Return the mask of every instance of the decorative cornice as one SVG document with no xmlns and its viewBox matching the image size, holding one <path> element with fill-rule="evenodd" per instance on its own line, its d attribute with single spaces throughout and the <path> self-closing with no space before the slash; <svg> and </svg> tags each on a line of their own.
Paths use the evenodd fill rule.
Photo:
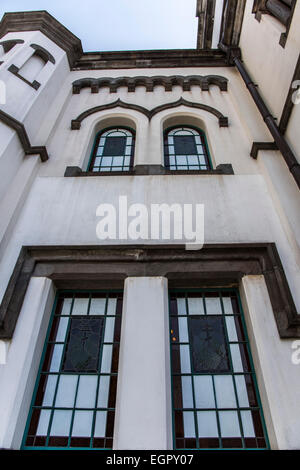
<svg viewBox="0 0 300 470">
<path fill-rule="evenodd" d="M 122 286 L 125 278 L 129 276 L 164 276 L 168 278 L 170 286 L 182 287 L 218 285 L 226 287 L 238 284 L 243 276 L 252 275 L 263 275 L 265 280 L 280 338 L 300 338 L 300 321 L 276 247 L 275 243 L 252 243 L 250 244 L 216 244 L 206 245 L 200 250 L 190 251 L 185 249 L 185 245 L 161 245 L 77 246 L 28 246 L 22 248 L 2 301 L 0 308 L 0 339 L 8 339 L 12 337 L 30 279 L 34 276 L 51 278 L 57 288 L 99 288 L 106 283 L 106 287 L 114 285 Z"/>
<path fill-rule="evenodd" d="M 158 106 L 151 110 L 135 104 L 123 102 L 123 101 L 119 99 L 111 103 L 90 108 L 82 113 L 75 119 L 71 121 L 71 129 L 76 130 L 80 129 L 82 121 L 86 118 L 92 114 L 102 111 L 112 109 L 119 107 L 127 109 L 131 109 L 139 112 L 145 115 L 149 120 L 158 113 L 167 109 L 175 108 L 181 106 L 181 105 L 197 109 L 201 109 L 214 115 L 218 118 L 220 127 L 228 127 L 228 118 L 216 109 L 210 106 L 199 103 L 193 102 L 188 101 L 182 98 L 174 102 L 168 103 Z"/>
<path fill-rule="evenodd" d="M 195 49 L 167 49 L 165 50 L 149 50 L 127 51 L 95 52 L 86 52 L 73 64 L 73 70 L 90 70 L 119 69 L 171 68 L 194 67 L 223 67 L 227 65 L 222 51 L 214 49 L 199 50 Z"/>
<path fill-rule="evenodd" d="M 40 31 L 61 48 L 66 51 L 70 66 L 71 68 L 74 63 L 83 53 L 81 42 L 78 38 L 46 11 L 29 11 L 27 12 L 21 12 L 5 13 L 0 23 L 0 38 L 9 32 L 34 31 Z"/>
<path fill-rule="evenodd" d="M 91 93 L 98 93 L 100 88 L 108 87 L 111 93 L 116 93 L 119 87 L 127 87 L 128 92 L 135 92 L 136 87 L 141 86 L 145 87 L 147 92 L 153 92 L 155 86 L 163 86 L 166 92 L 171 92 L 174 86 L 181 86 L 183 91 L 190 91 L 192 86 L 199 86 L 202 91 L 208 91 L 211 85 L 217 85 L 221 91 L 227 91 L 227 87 L 228 79 L 218 75 L 210 75 L 204 76 L 196 75 L 184 76 L 175 75 L 171 76 L 146 76 L 124 77 L 113 78 L 109 77 L 93 78 L 82 78 L 73 82 L 73 94 L 79 94 L 82 88 L 91 88 Z"/>
<path fill-rule="evenodd" d="M 49 157 L 47 150 L 45 146 L 33 146 L 31 145 L 25 128 L 23 124 L 11 116 L 4 112 L 5 111 L 0 110 L 0 120 L 5 124 L 11 128 L 16 131 L 17 134 L 23 148 L 25 155 L 34 155 L 39 154 L 42 162 L 47 161 Z"/>
</svg>

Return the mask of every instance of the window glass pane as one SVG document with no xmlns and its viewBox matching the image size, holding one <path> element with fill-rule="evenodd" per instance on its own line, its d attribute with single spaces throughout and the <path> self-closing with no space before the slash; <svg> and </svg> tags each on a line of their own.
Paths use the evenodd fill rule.
<svg viewBox="0 0 300 470">
<path fill-rule="evenodd" d="M 232 317 L 228 317 L 228 315 L 225 319 L 227 328 L 227 332 L 228 336 L 230 342 L 236 342 L 238 341 L 237 334 L 235 326 L 235 321 L 233 315 Z"/>
<path fill-rule="evenodd" d="M 220 315 L 222 312 L 220 301 L 219 297 L 207 297 L 205 298 L 206 310 L 207 314 L 212 315 Z"/>
<path fill-rule="evenodd" d="M 81 408 L 94 408 L 96 401 L 96 395 L 98 379 L 96 375 L 81 375 L 80 377 L 77 395 L 76 403 L 76 407 Z"/>
<path fill-rule="evenodd" d="M 240 428 L 238 419 L 238 415 L 236 411 L 220 411 L 219 414 L 220 425 L 221 431 L 221 436 L 224 437 L 240 437 Z"/>
<path fill-rule="evenodd" d="M 88 437 L 91 435 L 91 431 L 93 418 L 93 412 L 89 411 L 75 411 L 73 425 L 72 432 L 72 436 L 77 436 Z"/>
<path fill-rule="evenodd" d="M 69 435 L 70 427 L 71 423 L 72 411 L 64 410 L 55 410 L 53 416 L 53 417 L 50 435 L 55 436 L 67 436 Z"/>
<path fill-rule="evenodd" d="M 92 298 L 91 301 L 90 305 L 90 309 L 89 314 L 92 315 L 103 315 L 105 314 L 106 298 Z"/>
<path fill-rule="evenodd" d="M 111 157 L 103 157 L 101 161 L 101 166 L 104 167 L 109 167 L 113 164 L 112 163 L 113 158 Z"/>
<path fill-rule="evenodd" d="M 242 375 L 236 375 L 235 378 L 237 393 L 240 408 L 241 407 L 249 407 L 249 403 L 247 389 L 245 379 L 246 378 Z"/>
<path fill-rule="evenodd" d="M 181 317 L 178 318 L 179 332 L 179 339 L 181 343 L 187 342 L 189 341 L 188 334 L 187 318 Z"/>
<path fill-rule="evenodd" d="M 70 312 L 72 304 L 72 298 L 65 298 L 63 301 L 63 307 L 62 305 L 61 315 L 70 315 Z"/>
<path fill-rule="evenodd" d="M 110 373 L 111 369 L 112 350 L 112 346 L 110 345 L 104 345 L 103 348 L 102 356 L 101 371 L 103 373 Z"/>
<path fill-rule="evenodd" d="M 113 158 L 112 162 L 112 166 L 115 167 L 122 166 L 123 164 L 124 158 L 119 156 L 117 156 Z"/>
<path fill-rule="evenodd" d="M 215 408 L 215 404 L 214 393 L 213 387 L 212 376 L 205 375 L 201 376 L 202 375 L 194 376 L 195 400 L 196 404 L 196 408 Z"/>
<path fill-rule="evenodd" d="M 223 321 L 222 316 L 212 316 L 204 315 L 202 316 L 189 316 L 189 326 L 192 355 L 192 361 L 194 372 L 198 373 L 211 372 L 230 372 L 230 367 Z"/>
<path fill-rule="evenodd" d="M 45 391 L 43 399 L 43 406 L 52 406 L 53 402 L 54 395 L 57 381 L 57 375 L 49 375 L 46 380 L 47 380 L 46 388 Z"/>
<path fill-rule="evenodd" d="M 104 376 L 104 375 L 100 377 L 99 387 L 98 396 L 98 405 L 97 403 L 98 408 L 106 408 L 108 405 L 109 386 L 110 384 L 110 376 Z"/>
<path fill-rule="evenodd" d="M 125 152 L 126 138 L 125 136 L 111 137 L 112 136 L 108 137 L 107 137 L 105 142 L 103 154 L 105 156 L 117 156 L 124 155 Z"/>
<path fill-rule="evenodd" d="M 98 411 L 96 414 L 95 428 L 94 433 L 94 437 L 104 437 L 106 434 L 106 426 L 107 412 L 105 411 Z"/>
<path fill-rule="evenodd" d="M 177 302 L 178 315 L 185 315 L 187 314 L 186 309 L 186 299 L 184 298 L 179 298 L 178 297 Z"/>
<path fill-rule="evenodd" d="M 131 157 L 125 157 L 124 160 L 124 166 L 130 166 L 130 163 Z"/>
<path fill-rule="evenodd" d="M 89 300 L 88 298 L 76 298 L 74 301 L 72 312 L 72 315 L 86 315 L 88 310 L 88 306 Z"/>
<path fill-rule="evenodd" d="M 196 155 L 189 155 L 188 158 L 188 164 L 191 165 L 198 165 L 198 156 Z"/>
<path fill-rule="evenodd" d="M 241 416 L 243 427 L 244 436 L 247 437 L 255 437 L 255 433 L 253 423 L 252 416 L 250 411 L 241 411 Z"/>
<path fill-rule="evenodd" d="M 204 310 L 203 301 L 202 297 L 194 298 L 188 298 L 188 311 L 189 315 L 200 315 L 204 314 Z"/>
<path fill-rule="evenodd" d="M 98 317 L 87 316 L 83 317 L 72 318 L 67 342 L 67 346 L 65 351 L 62 369 L 65 372 L 95 372 L 98 370 L 98 366 L 100 350 L 100 343 L 102 335 L 103 321 L 103 317 Z"/>
<path fill-rule="evenodd" d="M 115 298 L 109 298 L 108 300 L 107 315 L 115 315 L 116 311 L 116 307 L 117 299 Z"/>
<path fill-rule="evenodd" d="M 236 408 L 237 405 L 235 395 L 234 387 L 233 383 L 233 379 L 231 375 L 219 375 L 214 377 L 214 381 L 216 393 L 217 407 L 220 408 Z"/>
<path fill-rule="evenodd" d="M 182 345 L 184 346 L 180 346 L 180 357 L 181 369 L 182 373 L 190 373 L 190 361 L 189 346 Z"/>
<path fill-rule="evenodd" d="M 51 372 L 55 372 L 59 371 L 60 365 L 63 349 L 63 345 L 61 344 L 57 344 L 54 348 L 51 362 L 50 371 Z"/>
<path fill-rule="evenodd" d="M 213 411 L 199 411 L 201 412 L 197 412 L 198 428 L 198 436 L 203 438 L 208 437 L 218 437 L 218 429 L 217 424 L 216 413 Z"/>
<path fill-rule="evenodd" d="M 64 342 L 65 340 L 66 333 L 68 324 L 69 322 L 69 318 L 63 317 L 59 319 L 59 325 L 55 341 L 58 342 Z"/>
<path fill-rule="evenodd" d="M 233 311 L 231 299 L 230 297 L 224 297 L 224 296 L 222 297 L 224 312 L 226 314 L 231 314 L 235 313 Z"/>
<path fill-rule="evenodd" d="M 231 344 L 230 346 L 233 368 L 235 372 L 243 372 L 243 366 L 240 352 L 239 345 L 237 344 Z"/>
<path fill-rule="evenodd" d="M 184 430 L 184 437 L 187 438 L 195 437 L 195 430 L 194 413 L 192 412 L 183 412 Z"/>
<path fill-rule="evenodd" d="M 56 398 L 55 407 L 68 407 L 72 408 L 74 406 L 76 389 L 78 379 L 78 375 L 60 375 L 59 383 Z"/>
<path fill-rule="evenodd" d="M 115 320 L 113 317 L 107 317 L 106 319 L 105 326 L 105 330 L 104 343 L 109 343 L 113 341 L 114 328 L 114 324 Z"/>
<path fill-rule="evenodd" d="M 37 430 L 36 435 L 40 436 L 44 436 L 47 435 L 47 434 L 49 423 L 51 412 L 51 410 L 41 410 L 38 426 Z"/>
<path fill-rule="evenodd" d="M 190 376 L 183 376 L 182 379 L 182 392 L 183 408 L 193 408 L 194 404 L 193 403 L 192 384 Z"/>
</svg>

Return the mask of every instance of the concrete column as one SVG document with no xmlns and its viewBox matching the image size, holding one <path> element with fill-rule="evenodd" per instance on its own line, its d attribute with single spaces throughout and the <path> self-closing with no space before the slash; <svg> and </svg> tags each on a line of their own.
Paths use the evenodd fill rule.
<svg viewBox="0 0 300 470">
<path fill-rule="evenodd" d="M 5 358 L 6 363 L 0 366 L 0 448 L 20 448 L 37 375 L 50 315 L 54 299 L 54 290 L 50 279 L 33 277 L 30 281 L 16 327 L 15 331 Z"/>
<path fill-rule="evenodd" d="M 172 429 L 170 365 L 169 332 L 167 279 L 162 277 L 134 277 L 126 279 L 125 285 L 118 382 L 114 442 L 114 449 L 172 449 Z"/>
<path fill-rule="evenodd" d="M 242 278 L 240 289 L 252 354 L 269 437 L 271 448 L 284 450 L 289 449 L 299 449 L 300 445 L 300 364 L 293 363 L 293 353 L 295 353 L 294 340 L 283 340 L 279 337 L 272 307 L 265 281 L 263 276 L 246 276 Z"/>
</svg>

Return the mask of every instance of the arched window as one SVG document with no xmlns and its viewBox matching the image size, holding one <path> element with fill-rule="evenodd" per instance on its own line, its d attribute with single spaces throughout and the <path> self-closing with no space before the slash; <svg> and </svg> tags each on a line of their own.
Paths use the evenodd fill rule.
<svg viewBox="0 0 300 470">
<path fill-rule="evenodd" d="M 205 136 L 204 132 L 195 128 L 183 126 L 176 126 L 175 128 L 167 129 L 164 138 L 165 167 L 171 170 L 207 170 L 212 168 Z"/>
<path fill-rule="evenodd" d="M 95 172 L 129 171 L 133 165 L 135 136 L 133 130 L 123 127 L 121 128 L 113 128 L 107 129 L 98 133 L 95 139 L 95 142 L 88 170 Z"/>
</svg>

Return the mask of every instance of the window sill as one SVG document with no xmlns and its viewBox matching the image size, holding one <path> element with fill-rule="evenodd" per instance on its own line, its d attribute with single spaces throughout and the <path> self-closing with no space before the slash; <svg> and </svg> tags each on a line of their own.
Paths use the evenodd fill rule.
<svg viewBox="0 0 300 470">
<path fill-rule="evenodd" d="M 132 170 L 128 171 L 102 172 L 82 171 L 80 167 L 74 166 L 69 166 L 66 168 L 64 176 L 67 177 L 78 177 L 101 176 L 134 176 L 157 175 L 178 175 L 176 176 L 185 175 L 233 175 L 234 173 L 233 168 L 231 164 L 219 164 L 216 169 L 204 170 L 170 170 L 160 165 L 136 165 Z"/>
</svg>

